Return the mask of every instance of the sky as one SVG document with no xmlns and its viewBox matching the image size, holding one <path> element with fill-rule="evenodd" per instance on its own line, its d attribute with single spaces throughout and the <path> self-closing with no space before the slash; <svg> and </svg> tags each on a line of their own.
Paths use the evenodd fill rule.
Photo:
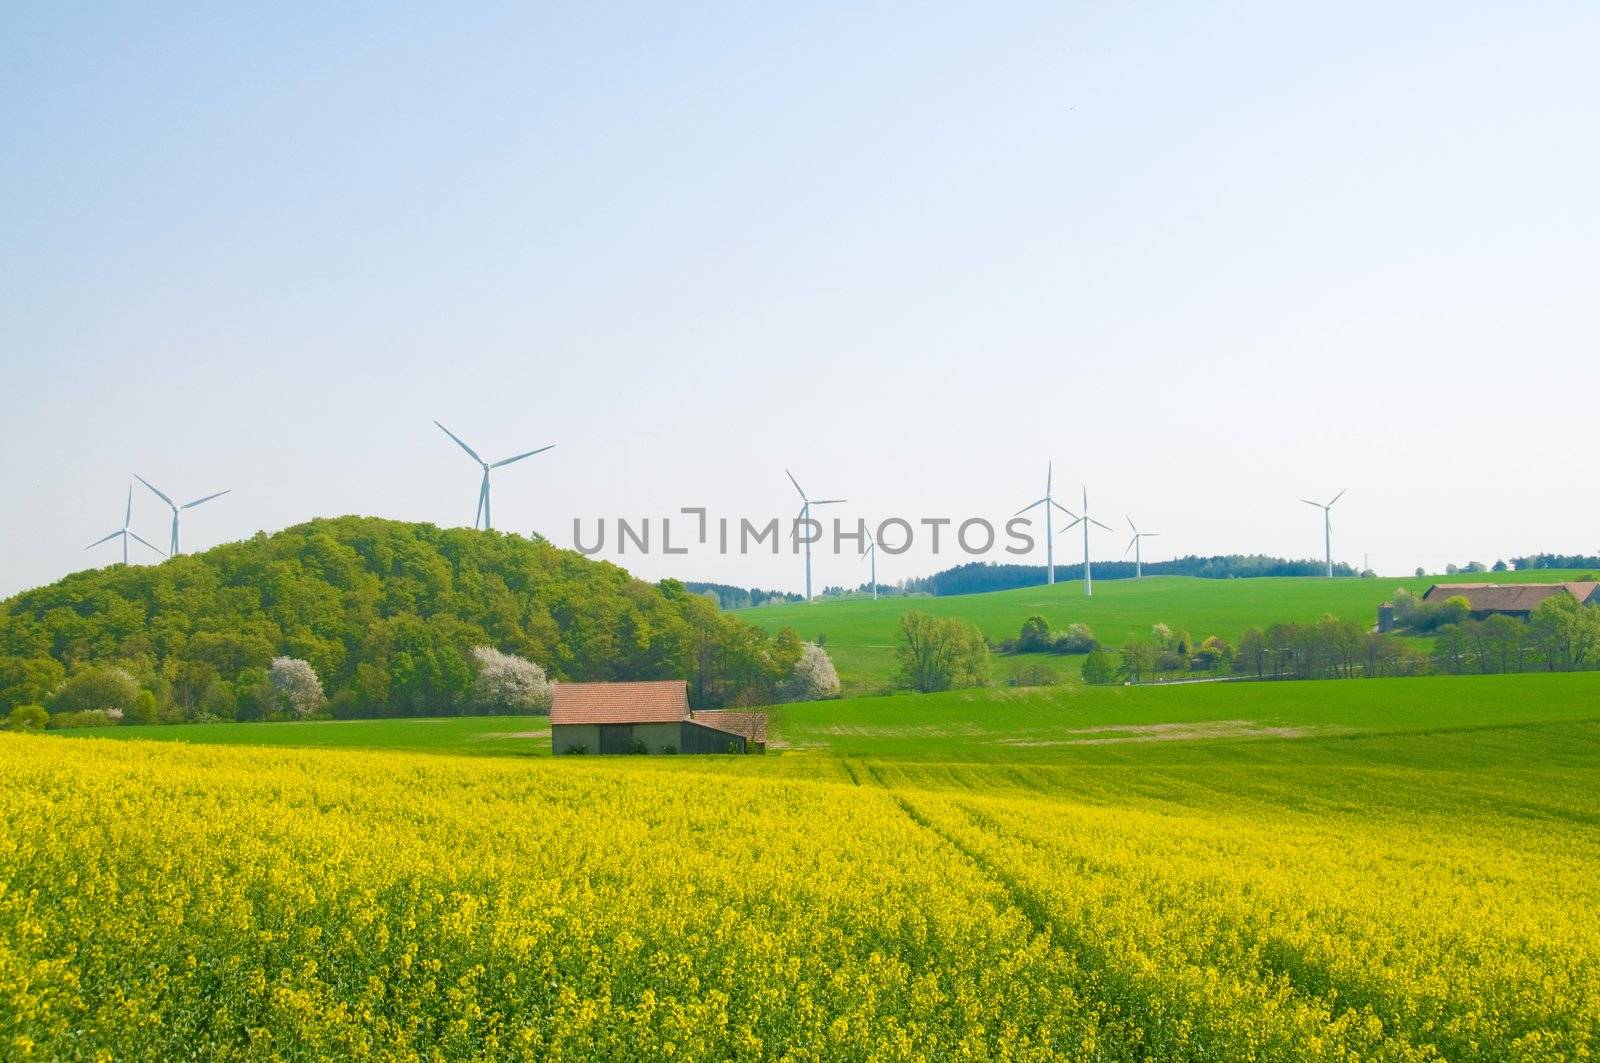
<svg viewBox="0 0 1600 1063">
<path fill-rule="evenodd" d="M 117 546 L 83 547 L 118 526 L 135 473 L 183 501 L 226 488 L 232 493 L 185 515 L 185 550 L 344 512 L 470 525 L 480 470 L 432 424 L 437 418 L 492 460 L 553 442 L 556 449 L 494 473 L 494 526 L 572 544 L 574 521 L 659 520 L 702 505 L 714 518 L 792 518 L 798 502 L 785 468 L 843 519 L 1005 518 L 1042 494 L 1048 460 L 1066 503 L 1087 486 L 1096 518 L 1157 531 L 1145 559 L 1234 552 L 1321 556 L 1322 515 L 1299 501 L 1349 491 L 1334 510 L 1334 557 L 1388 574 L 1540 551 L 1600 553 L 1600 492 L 1593 491 L 1600 328 L 1600 6 L 1475 4 L 260 5 L 235 9 L 133 4 L 12 7 L 0 48 L 0 595 L 121 558 Z M 795 555 L 617 554 L 637 574 L 799 590 L 803 573 Z M 923 539 L 877 567 L 885 582 L 971 560 Z M 867 570 L 850 547 L 816 554 L 816 585 L 860 582 Z M 132 527 L 164 546 L 166 507 L 140 486 Z M 1120 558 L 1127 536 L 1095 531 L 1096 559 Z"/>
</svg>

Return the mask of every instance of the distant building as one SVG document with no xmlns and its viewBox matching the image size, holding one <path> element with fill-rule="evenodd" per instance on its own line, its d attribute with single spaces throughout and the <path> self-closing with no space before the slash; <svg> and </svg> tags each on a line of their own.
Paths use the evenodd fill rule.
<svg viewBox="0 0 1600 1063">
<path fill-rule="evenodd" d="M 579 752 L 622 755 L 639 751 L 655 754 L 666 752 L 694 753 L 765 752 L 767 722 L 765 713 L 726 711 L 692 711 L 689 707 L 686 682 L 679 680 L 599 683 L 560 683 L 555 686 L 551 710 L 552 750 L 558 754 Z"/>
<path fill-rule="evenodd" d="M 1590 605 L 1600 604 L 1600 582 L 1564 582 L 1547 584 L 1499 584 L 1485 583 L 1463 584 L 1437 584 L 1430 587 L 1423 596 L 1424 601 L 1439 602 L 1458 596 L 1467 600 L 1471 617 L 1480 619 L 1492 615 L 1506 615 L 1525 619 L 1545 600 L 1561 594 L 1569 594 L 1581 604 Z"/>
</svg>

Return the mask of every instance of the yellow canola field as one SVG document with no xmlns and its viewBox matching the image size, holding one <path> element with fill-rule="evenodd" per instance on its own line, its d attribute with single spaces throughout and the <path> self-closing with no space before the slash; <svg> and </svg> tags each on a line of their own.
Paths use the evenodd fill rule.
<svg viewBox="0 0 1600 1063">
<path fill-rule="evenodd" d="M 208 747 L 0 735 L 0 1059 L 1043 1059 L 1578 1060 L 1592 1058 L 1600 1023 L 1600 854 L 1592 837 L 1533 824 L 1449 824 L 1435 813 L 1338 815 L 1132 798 L 1120 804 L 1005 786 L 998 766 L 994 791 L 919 784 L 915 772 L 807 755 L 750 760 L 486 760 L 413 754 Z"/>
</svg>

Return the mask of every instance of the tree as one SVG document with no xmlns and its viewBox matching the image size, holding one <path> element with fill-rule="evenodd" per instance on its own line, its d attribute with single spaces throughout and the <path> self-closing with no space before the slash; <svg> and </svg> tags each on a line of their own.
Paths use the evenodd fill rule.
<svg viewBox="0 0 1600 1063">
<path fill-rule="evenodd" d="M 1088 652 L 1083 665 L 1083 678 L 1086 683 L 1094 685 L 1107 685 L 1115 682 L 1117 677 L 1118 663 L 1116 656 L 1104 648 L 1098 646 Z"/>
<path fill-rule="evenodd" d="M 1580 668 L 1600 657 L 1600 609 L 1582 605 L 1571 594 L 1560 593 L 1547 598 L 1533 610 L 1529 622 L 1534 643 L 1545 656 L 1547 669 L 1554 671 Z"/>
<path fill-rule="evenodd" d="M 1270 653 L 1265 634 L 1258 628 L 1250 628 L 1241 637 L 1238 651 L 1235 661 L 1235 670 L 1241 672 L 1264 678 L 1266 674 Z"/>
<path fill-rule="evenodd" d="M 1449 624 L 1438 629 L 1434 640 L 1433 658 L 1436 665 L 1441 671 L 1453 674 L 1460 674 L 1466 670 L 1470 645 L 1463 632 L 1460 624 Z"/>
<path fill-rule="evenodd" d="M 1122 647 L 1119 673 L 1130 682 L 1139 683 L 1142 677 L 1152 671 L 1155 665 L 1156 647 L 1148 643 L 1135 640 L 1131 640 Z"/>
<path fill-rule="evenodd" d="M 139 685 L 125 669 L 112 665 L 93 665 L 82 668 L 67 679 L 50 701 L 50 711 L 58 712 L 116 709 L 125 715 L 134 708 L 139 692 Z"/>
<path fill-rule="evenodd" d="M 804 643 L 800 656 L 788 678 L 779 688 L 779 698 L 789 702 L 821 700 L 838 697 L 840 693 L 840 682 L 834 665 L 824 648 L 815 643 Z"/>
<path fill-rule="evenodd" d="M 477 668 L 472 690 L 473 701 L 480 709 L 518 714 L 549 713 L 554 687 L 538 664 L 487 646 L 472 647 L 471 654 Z"/>
<path fill-rule="evenodd" d="M 51 657 L 34 657 L 0 656 L 0 712 L 8 712 L 13 707 L 23 704 L 43 704 L 52 696 L 65 678 L 65 669 Z"/>
<path fill-rule="evenodd" d="M 1035 614 L 1027 618 L 1022 624 L 1017 645 L 1018 652 L 1039 652 L 1050 648 L 1051 636 L 1049 622 L 1044 616 Z"/>
<path fill-rule="evenodd" d="M 914 610 L 901 615 L 901 639 L 897 654 L 900 668 L 898 677 L 900 684 L 923 693 L 980 685 L 987 681 L 989 670 L 989 651 L 981 631 L 969 621 L 954 617 L 935 618 L 926 613 Z"/>
<path fill-rule="evenodd" d="M 1508 571 L 1508 566 L 1505 560 L 1499 559 L 1492 565 L 1492 571 L 1496 573 L 1502 573 Z"/>
<path fill-rule="evenodd" d="M 1418 566 L 1414 571 L 1414 574 L 1417 579 L 1424 579 L 1426 576 L 1426 571 L 1422 566 Z"/>
<path fill-rule="evenodd" d="M 323 689 L 316 673 L 308 661 L 281 655 L 273 659 L 268 670 L 268 681 L 272 689 L 276 707 L 279 711 L 297 718 L 310 717 L 323 703 Z"/>
</svg>

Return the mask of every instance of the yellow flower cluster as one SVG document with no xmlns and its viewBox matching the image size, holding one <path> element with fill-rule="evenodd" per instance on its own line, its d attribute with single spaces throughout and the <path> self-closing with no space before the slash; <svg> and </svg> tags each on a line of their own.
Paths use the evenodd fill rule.
<svg viewBox="0 0 1600 1063">
<path fill-rule="evenodd" d="M 973 767 L 955 787 L 944 769 L 916 770 L 801 754 L 769 759 L 464 759 L 418 754 L 204 747 L 0 735 L 0 1059 L 1074 1059 L 1579 1060 L 1590 1058 L 1600 1024 L 1600 939 L 1593 923 L 1600 852 L 1505 822 L 1447 836 L 1435 819 L 1194 806 L 1153 794 L 1116 803 L 1016 784 L 1012 769 Z"/>
</svg>

